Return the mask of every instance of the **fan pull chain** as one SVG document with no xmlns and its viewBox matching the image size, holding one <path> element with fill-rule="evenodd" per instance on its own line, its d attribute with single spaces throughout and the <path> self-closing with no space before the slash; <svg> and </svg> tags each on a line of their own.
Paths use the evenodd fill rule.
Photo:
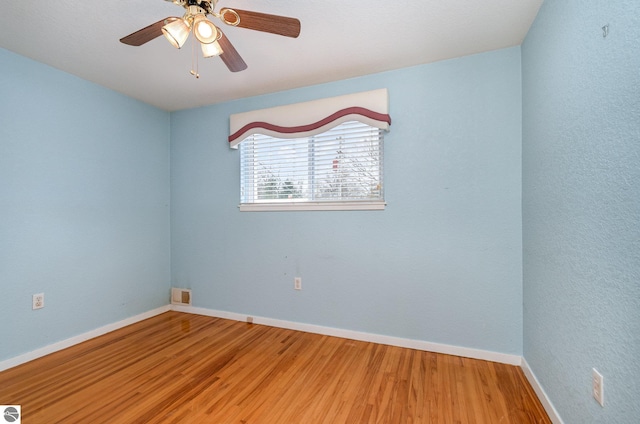
<svg viewBox="0 0 640 424">
<path fill-rule="evenodd" d="M 192 68 L 190 72 L 196 79 L 200 79 L 199 70 L 199 63 L 198 56 L 196 53 L 195 37 L 193 38 L 192 39 Z M 195 62 L 195 71 L 194 68 L 194 60 Z"/>
</svg>

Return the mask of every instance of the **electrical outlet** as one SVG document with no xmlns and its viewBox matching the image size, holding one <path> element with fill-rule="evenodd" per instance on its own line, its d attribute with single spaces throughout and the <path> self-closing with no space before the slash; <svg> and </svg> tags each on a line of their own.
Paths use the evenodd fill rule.
<svg viewBox="0 0 640 424">
<path fill-rule="evenodd" d="M 594 367 L 592 370 L 592 395 L 598 402 L 602 406 L 604 406 L 604 392 L 603 379 L 603 375 L 598 372 Z"/>
<path fill-rule="evenodd" d="M 40 293 L 38 294 L 34 294 L 32 297 L 32 308 L 33 310 L 40 309 L 44 307 L 44 293 Z"/>
<path fill-rule="evenodd" d="M 297 290 L 301 290 L 301 277 L 295 277 L 294 282 L 294 289 Z"/>
</svg>

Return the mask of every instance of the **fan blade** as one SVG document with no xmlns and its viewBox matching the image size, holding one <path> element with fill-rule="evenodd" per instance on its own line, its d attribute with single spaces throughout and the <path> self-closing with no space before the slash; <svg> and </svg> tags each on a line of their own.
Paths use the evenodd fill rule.
<svg viewBox="0 0 640 424">
<path fill-rule="evenodd" d="M 218 41 L 223 51 L 220 57 L 226 65 L 231 72 L 238 72 L 247 69 L 247 65 L 233 46 L 226 36 L 221 32 L 221 37 Z"/>
<path fill-rule="evenodd" d="M 271 33 L 285 36 L 295 38 L 299 36 L 301 28 L 300 22 L 298 19 L 287 17 L 237 9 L 233 9 L 240 16 L 240 21 L 237 26 L 244 28 Z"/>
<path fill-rule="evenodd" d="M 165 21 L 180 18 L 169 17 L 161 20 L 137 31 L 120 39 L 122 43 L 133 46 L 140 46 L 163 34 L 162 33 L 162 28 L 165 24 Z"/>
</svg>

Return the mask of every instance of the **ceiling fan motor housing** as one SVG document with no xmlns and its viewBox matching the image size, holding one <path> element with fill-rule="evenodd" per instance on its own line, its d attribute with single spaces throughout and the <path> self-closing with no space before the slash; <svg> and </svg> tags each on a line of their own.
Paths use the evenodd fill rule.
<svg viewBox="0 0 640 424">
<path fill-rule="evenodd" d="M 203 10 L 204 12 L 202 13 L 211 13 L 215 7 L 216 3 L 216 0 L 208 1 L 210 0 L 187 0 L 186 5 L 183 5 L 187 8 L 190 8 L 191 6 L 195 6 Z M 213 2 L 213 6 L 212 8 L 212 4 Z"/>
</svg>

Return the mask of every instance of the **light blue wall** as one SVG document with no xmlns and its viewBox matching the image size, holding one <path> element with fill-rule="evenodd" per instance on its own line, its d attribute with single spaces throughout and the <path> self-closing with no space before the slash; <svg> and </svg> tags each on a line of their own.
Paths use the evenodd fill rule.
<svg viewBox="0 0 640 424">
<path fill-rule="evenodd" d="M 0 49 L 0 288 L 3 300 L 0 309 L 0 361 L 167 304 L 169 283 L 169 114 L 111 91 L 4 50 Z M 31 295 L 45 293 L 45 309 L 31 311 Z"/>
<path fill-rule="evenodd" d="M 193 289 L 194 306 L 513 354 L 522 354 L 521 165 L 521 54 L 518 47 L 504 50 L 364 77 L 180 112 L 171 114 L 172 284 Z M 374 89 L 388 87 L 393 125 L 385 141 L 386 210 L 381 212 L 306 212 L 239 213 L 239 151 L 228 149 L 228 118 L 233 113 Z M 293 277 L 302 276 L 303 291 L 293 290 Z"/>
<path fill-rule="evenodd" d="M 566 423 L 640 423 L 640 2 L 614 0 L 569 1 L 546 0 L 522 47 L 523 65 L 523 214 L 524 276 L 524 356 Z M 604 375 L 605 407 L 601 407 L 591 396 L 591 370 L 594 366 Z M 609 24 L 609 35 L 604 39 L 602 27 Z"/>
</svg>

